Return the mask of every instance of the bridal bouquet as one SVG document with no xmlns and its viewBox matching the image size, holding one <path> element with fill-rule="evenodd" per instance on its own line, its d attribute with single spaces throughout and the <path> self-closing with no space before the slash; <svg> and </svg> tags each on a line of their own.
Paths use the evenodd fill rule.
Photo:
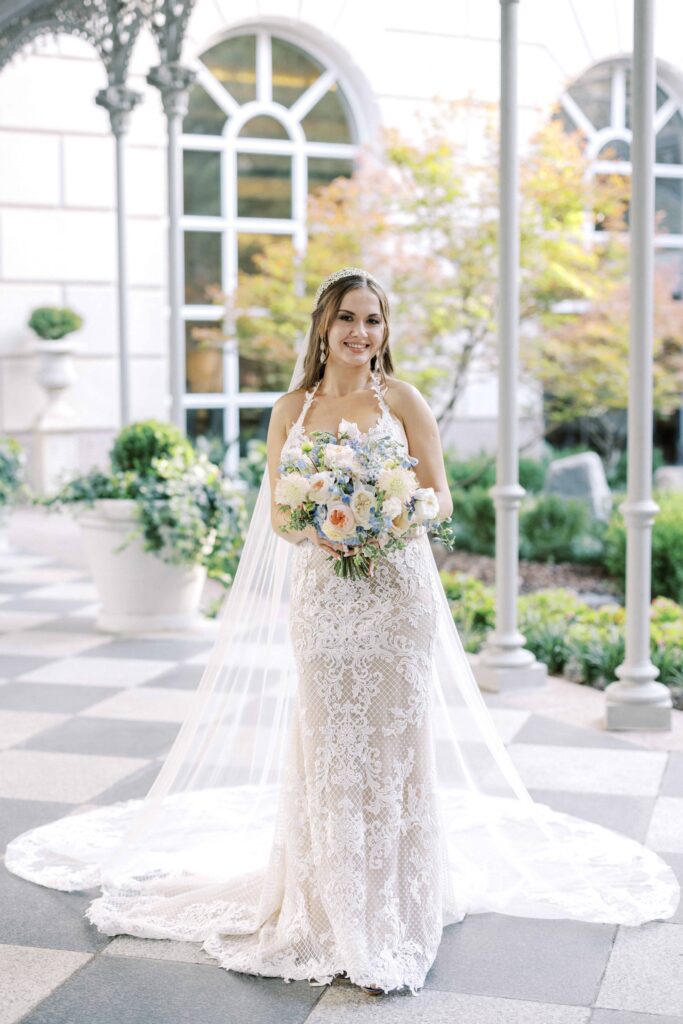
<svg viewBox="0 0 683 1024">
<path fill-rule="evenodd" d="M 334 571 L 339 577 L 358 579 L 373 575 L 376 561 L 390 551 L 403 548 L 411 536 L 433 529 L 449 545 L 453 535 L 448 528 L 435 525 L 440 507 L 433 488 L 421 488 L 412 468 L 418 460 L 406 454 L 402 446 L 390 437 L 364 437 L 355 424 L 341 420 L 339 437 L 324 431 L 313 432 L 311 439 L 285 450 L 274 495 L 278 508 L 288 516 L 284 530 L 301 530 L 313 524 L 319 536 L 345 545 L 350 554 L 335 557 Z"/>
</svg>

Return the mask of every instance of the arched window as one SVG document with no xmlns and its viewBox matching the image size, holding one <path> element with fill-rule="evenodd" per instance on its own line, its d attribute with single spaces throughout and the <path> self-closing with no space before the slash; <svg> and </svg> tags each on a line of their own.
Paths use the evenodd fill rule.
<svg viewBox="0 0 683 1024">
<path fill-rule="evenodd" d="M 228 461 L 233 470 L 250 436 L 264 436 L 274 395 L 261 387 L 258 366 L 240 359 L 237 350 L 212 348 L 197 342 L 193 335 L 222 316 L 222 308 L 211 304 L 209 290 L 213 285 L 228 293 L 235 287 L 238 271 L 252 271 L 254 254 L 262 250 L 274 236 L 290 236 L 299 251 L 306 245 L 306 205 L 309 192 L 342 175 L 351 176 L 359 140 L 349 100 L 335 70 L 291 41 L 267 31 L 227 37 L 200 56 L 183 127 L 185 296 L 184 317 L 186 324 L 186 406 L 188 434 L 220 435 L 230 446 Z"/>
<path fill-rule="evenodd" d="M 577 80 L 562 96 L 560 116 L 568 131 L 582 131 L 594 174 L 631 174 L 631 72 L 628 60 L 616 60 L 596 65 Z M 656 139 L 655 168 L 655 202 L 658 219 L 655 239 L 657 263 L 672 268 L 674 282 L 683 286 L 683 116 L 680 99 L 660 80 L 657 85 L 655 124 Z"/>
</svg>

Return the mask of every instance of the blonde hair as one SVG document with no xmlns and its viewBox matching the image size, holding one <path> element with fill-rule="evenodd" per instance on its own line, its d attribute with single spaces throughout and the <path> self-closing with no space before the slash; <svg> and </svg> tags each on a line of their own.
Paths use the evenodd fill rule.
<svg viewBox="0 0 683 1024">
<path fill-rule="evenodd" d="M 309 390 L 323 377 L 324 365 L 320 358 L 322 346 L 326 344 L 329 326 L 341 307 L 342 301 L 347 292 L 361 288 L 367 288 L 375 294 L 379 302 L 384 324 L 384 332 L 380 350 L 370 363 L 386 382 L 386 374 L 395 372 L 389 345 L 389 304 L 385 292 L 375 280 L 360 273 L 356 275 L 349 275 L 333 281 L 324 289 L 312 314 L 308 348 L 304 358 L 302 383 L 298 387 Z"/>
</svg>

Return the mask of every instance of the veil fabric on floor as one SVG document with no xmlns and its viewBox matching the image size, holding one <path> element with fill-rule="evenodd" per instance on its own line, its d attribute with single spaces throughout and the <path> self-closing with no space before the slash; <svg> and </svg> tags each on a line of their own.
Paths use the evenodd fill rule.
<svg viewBox="0 0 683 1024">
<path fill-rule="evenodd" d="M 288 630 L 288 596 L 292 545 L 276 535 L 271 526 L 268 474 L 264 474 L 237 574 L 220 614 L 219 633 L 186 718 L 147 796 L 77 813 L 23 833 L 9 843 L 4 860 L 10 872 L 45 886 L 70 891 L 102 887 L 86 915 L 104 933 L 205 942 L 228 918 L 245 935 L 278 909 L 264 883 L 272 850 L 284 832 L 277 806 L 298 679 Z M 492 912 L 536 918 L 561 918 L 632 925 L 673 916 L 681 895 L 675 875 L 661 857 L 625 835 L 533 801 L 503 743 L 477 685 L 456 628 L 432 556 L 431 571 L 440 596 L 432 672 L 434 744 L 447 873 L 443 911 L 446 925 L 472 913 Z M 289 389 L 300 385 L 307 335 Z"/>
</svg>

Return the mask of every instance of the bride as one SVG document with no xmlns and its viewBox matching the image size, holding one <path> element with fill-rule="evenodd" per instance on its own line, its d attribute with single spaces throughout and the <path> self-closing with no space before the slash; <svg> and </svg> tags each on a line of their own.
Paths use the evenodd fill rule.
<svg viewBox="0 0 683 1024">
<path fill-rule="evenodd" d="M 389 435 L 418 460 L 415 470 L 421 486 L 435 489 L 442 520 L 452 513 L 437 424 L 419 391 L 392 375 L 388 301 L 371 273 L 346 267 L 322 281 L 290 391 L 274 404 L 268 435 L 268 463 L 236 577 L 221 614 L 219 635 L 184 724 L 147 796 L 59 819 L 14 838 L 5 852 L 8 869 L 37 883 L 66 890 L 101 887 L 86 915 L 103 933 L 197 942 L 226 969 L 327 985 L 340 974 L 373 994 L 406 988 L 417 995 L 436 955 L 444 926 L 482 912 L 632 925 L 673 916 L 681 894 L 674 873 L 658 855 L 624 835 L 532 801 L 493 724 L 457 634 L 426 535 L 421 534 L 377 561 L 374 576 L 357 580 L 338 577 L 333 564 L 347 549 L 309 529 L 289 532 L 272 498 L 283 453 L 293 456 L 315 435 L 337 436 L 343 423 L 367 437 Z"/>
</svg>

